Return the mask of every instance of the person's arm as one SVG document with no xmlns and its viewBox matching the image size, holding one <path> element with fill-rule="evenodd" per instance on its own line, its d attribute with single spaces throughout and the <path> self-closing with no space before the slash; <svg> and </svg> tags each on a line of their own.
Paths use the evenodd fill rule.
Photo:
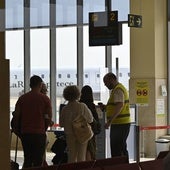
<svg viewBox="0 0 170 170">
<path fill-rule="evenodd" d="M 63 108 L 60 113 L 59 116 L 59 125 L 60 127 L 64 127 L 64 114 L 65 110 L 64 112 L 65 109 Z"/>
<path fill-rule="evenodd" d="M 114 103 L 115 105 L 112 115 L 107 121 L 105 125 L 106 130 L 108 127 L 109 129 L 109 127 L 114 119 L 119 115 L 124 105 L 124 94 L 122 90 L 121 89 L 117 89 L 114 93 Z"/>
<path fill-rule="evenodd" d="M 15 107 L 15 111 L 11 114 L 13 114 L 13 116 L 20 117 L 20 107 L 18 102 L 17 102 Z M 14 116 L 14 114 L 15 114 L 15 115 Z"/>
<path fill-rule="evenodd" d="M 105 128 L 108 129 L 112 122 L 120 113 L 123 107 L 124 103 L 122 102 L 118 102 L 116 103 L 115 104 L 115 109 L 112 115 L 107 121 L 105 125 Z"/>
<path fill-rule="evenodd" d="M 98 105 L 103 112 L 106 110 L 106 105 L 101 102 L 99 102 Z"/>
<path fill-rule="evenodd" d="M 18 136 L 22 135 L 21 134 L 21 118 L 20 107 L 18 103 L 18 100 L 15 107 L 15 109 L 12 113 L 13 116 L 11 120 L 11 124 L 12 132 L 13 132 Z"/>
<path fill-rule="evenodd" d="M 82 105 L 84 112 L 84 116 L 88 123 L 92 123 L 93 121 L 93 117 L 92 113 L 88 107 L 84 104 L 82 104 Z"/>
<path fill-rule="evenodd" d="M 96 107 L 94 103 L 92 103 L 92 109 L 90 109 L 92 113 L 93 117 L 96 121 L 99 121 L 98 113 L 97 112 Z"/>
<path fill-rule="evenodd" d="M 45 114 L 46 112 L 45 117 L 45 125 L 46 131 L 49 126 L 51 127 L 54 123 L 52 120 L 52 108 L 50 100 L 48 102 L 47 108 Z"/>
</svg>

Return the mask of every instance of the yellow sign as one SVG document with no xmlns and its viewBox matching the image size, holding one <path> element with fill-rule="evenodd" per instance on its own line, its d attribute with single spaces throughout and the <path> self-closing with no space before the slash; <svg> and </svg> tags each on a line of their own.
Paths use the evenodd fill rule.
<svg viewBox="0 0 170 170">
<path fill-rule="evenodd" d="M 146 81 L 137 81 L 136 84 L 136 103 L 142 105 L 148 105 L 149 95 L 149 89 L 148 82 Z"/>
</svg>

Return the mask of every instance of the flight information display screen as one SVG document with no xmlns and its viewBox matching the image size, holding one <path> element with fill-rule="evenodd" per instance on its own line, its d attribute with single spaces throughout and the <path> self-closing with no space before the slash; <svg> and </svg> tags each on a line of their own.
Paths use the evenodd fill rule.
<svg viewBox="0 0 170 170">
<path fill-rule="evenodd" d="M 97 12 L 89 13 L 89 46 L 99 46 L 114 45 L 118 45 L 122 44 L 122 27 L 121 23 L 118 22 L 118 11 L 111 11 L 107 12 Z"/>
</svg>

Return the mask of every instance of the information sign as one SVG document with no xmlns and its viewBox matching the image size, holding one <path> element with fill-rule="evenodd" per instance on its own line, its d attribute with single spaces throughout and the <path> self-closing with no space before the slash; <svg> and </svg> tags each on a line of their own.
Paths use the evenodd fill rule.
<svg viewBox="0 0 170 170">
<path fill-rule="evenodd" d="M 109 12 L 99 12 L 89 13 L 89 45 L 92 46 L 113 45 L 118 45 L 122 44 L 122 27 L 121 23 L 118 22 L 118 11 L 111 11 Z"/>
<path fill-rule="evenodd" d="M 130 27 L 134 27 L 141 28 L 142 26 L 142 16 L 141 15 L 137 15 L 129 14 L 128 17 L 128 26 Z"/>
</svg>

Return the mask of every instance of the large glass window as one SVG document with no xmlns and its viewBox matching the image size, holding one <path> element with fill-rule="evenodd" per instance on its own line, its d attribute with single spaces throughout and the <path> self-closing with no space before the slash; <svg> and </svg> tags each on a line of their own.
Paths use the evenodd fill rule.
<svg viewBox="0 0 170 170">
<path fill-rule="evenodd" d="M 6 2 L 5 6 L 6 8 L 5 13 L 6 11 L 5 17 L 6 15 L 6 28 L 20 28 L 24 26 L 24 13 L 23 0 L 7 0 L 4 2 Z"/>
<path fill-rule="evenodd" d="M 35 74 L 40 76 L 47 85 L 48 89 L 48 93 L 49 91 L 49 63 L 50 59 L 49 54 L 49 29 L 33 29 L 35 30 L 31 30 L 31 50 L 31 73 L 32 75 Z"/>
<path fill-rule="evenodd" d="M 11 112 L 14 111 L 15 104 L 18 98 L 22 93 L 23 95 L 24 85 L 24 70 L 23 72 L 24 64 L 23 60 L 24 58 L 24 52 L 23 43 L 24 45 L 23 31 L 6 31 L 6 58 L 9 59 L 10 63 L 10 110 Z"/>
<path fill-rule="evenodd" d="M 118 69 L 119 73 L 118 77 L 120 82 L 124 84 L 127 88 L 128 90 L 129 88 L 129 82 L 130 74 L 129 76 L 130 68 L 130 30 L 128 26 L 128 24 L 122 24 L 122 44 L 117 46 L 112 46 L 112 51 L 113 71 L 116 75 L 116 58 L 118 59 L 119 71 Z"/>
<path fill-rule="evenodd" d="M 75 24 L 77 23 L 77 19 L 76 14 L 77 16 L 76 9 L 76 2 L 78 1 L 74 0 L 57 0 L 56 3 L 56 24 L 59 25 Z"/>
<path fill-rule="evenodd" d="M 47 0 L 30 0 L 30 22 L 31 26 L 37 27 L 38 26 L 49 26 L 49 1 Z"/>
<path fill-rule="evenodd" d="M 84 0 L 83 3 L 83 22 L 85 23 L 89 23 L 89 12 L 100 12 L 105 11 L 105 0 L 99 0 L 101 1 L 96 0 L 90 1 L 92 0 Z"/>
<path fill-rule="evenodd" d="M 25 48 L 28 53 L 30 48 L 30 58 L 31 74 L 38 74 L 46 82 L 49 88 L 50 72 L 50 48 L 55 48 L 56 48 L 56 96 L 57 109 L 59 108 L 59 104 L 64 102 L 62 95 L 64 87 L 68 85 L 77 84 L 77 57 L 81 57 L 77 55 L 77 40 L 81 41 L 81 37 L 77 37 L 77 0 L 61 0 L 53 1 L 56 8 L 49 8 L 54 6 L 50 6 L 50 0 L 30 0 L 29 4 L 25 4 L 25 10 L 24 7 L 24 2 L 29 2 L 29 1 L 19 0 L 6 0 L 6 28 L 10 29 L 17 28 L 23 29 L 22 31 L 10 31 L 6 32 L 6 54 L 10 61 L 10 66 L 11 72 L 10 83 L 14 83 L 14 86 L 21 86 L 22 83 L 22 89 L 15 88 L 17 89 L 17 97 L 23 92 L 24 68 L 24 48 Z M 86 84 L 91 85 L 94 91 L 94 96 L 96 101 L 102 100 L 101 97 L 101 91 L 103 88 L 103 75 L 106 71 L 105 64 L 106 53 L 105 46 L 89 47 L 89 31 L 88 27 L 89 17 L 89 12 L 97 12 L 106 10 L 105 4 L 105 0 L 92 0 L 94 1 L 86 0 L 80 2 L 83 6 L 83 49 L 78 52 L 83 51 L 84 75 L 83 74 L 84 85 Z M 127 24 L 123 24 L 123 44 L 119 46 L 112 46 L 112 53 L 113 67 L 115 67 L 115 58 L 119 58 L 119 64 L 120 68 L 129 68 L 129 29 Z M 129 12 L 129 0 L 123 1 L 121 3 L 117 0 L 111 0 L 111 10 L 118 10 L 119 21 L 127 21 L 127 17 Z M 54 18 L 56 18 L 56 28 L 51 28 L 56 30 L 56 36 L 52 37 L 50 30 L 50 9 L 55 11 Z M 29 16 L 30 22 L 30 31 L 28 27 L 26 33 L 24 34 L 24 20 L 26 16 L 24 18 L 24 11 L 31 15 Z M 26 42 L 29 47 L 24 47 L 24 36 L 26 35 Z M 120 81 L 122 76 L 124 78 L 124 73 L 120 71 Z M 11 96 L 12 98 L 14 89 L 11 88 Z M 36 27 L 41 27 L 41 29 L 36 29 Z M 50 47 L 52 41 L 54 44 Z M 16 79 L 18 84 L 16 85 L 15 84 Z M 29 57 L 29 53 L 25 55 Z M 18 78 L 20 74 L 20 78 L 18 82 Z M 56 47 L 55 46 L 55 38 L 56 40 Z M 54 49 L 51 52 L 55 53 Z M 29 37 L 30 39 L 30 45 L 29 42 Z M 53 41 L 50 40 L 51 37 Z"/>
<path fill-rule="evenodd" d="M 57 109 L 59 108 L 59 104 L 63 103 L 64 101 L 63 96 L 62 98 L 63 89 L 68 85 L 76 85 L 77 83 L 77 40 L 77 31 L 76 27 L 68 27 L 64 28 L 57 28 L 56 31 L 56 38 L 57 42 L 56 49 L 57 54 L 56 67 L 57 68 L 56 73 L 56 81 L 57 105 Z"/>
<path fill-rule="evenodd" d="M 31 67 L 32 69 L 39 68 L 44 69 L 42 68 L 47 68 L 49 69 L 49 37 L 49 29 L 34 29 L 32 30 L 31 31 Z"/>
<path fill-rule="evenodd" d="M 30 0 L 30 26 L 33 27 L 38 27 L 49 26 L 50 16 L 50 1 L 48 0 Z M 56 15 L 56 25 L 68 25 L 77 24 L 77 10 L 76 3 L 77 5 L 77 0 L 57 0 L 55 6 L 56 4 Z M 23 28 L 24 26 L 24 0 L 6 0 L 6 12 L 6 28 Z M 94 1 L 88 0 L 84 0 L 83 3 L 83 23 L 88 23 L 88 16 L 89 12 L 96 12 L 105 11 L 105 0 L 92 0 Z M 118 10 L 118 20 L 121 21 L 127 21 L 128 19 L 129 7 L 129 0 L 111 0 L 111 9 L 114 10 Z M 27 6 L 25 10 L 29 10 Z"/>
<path fill-rule="evenodd" d="M 111 0 L 112 7 L 111 8 L 113 11 L 116 10 L 118 11 L 118 21 L 128 21 L 129 6 L 130 4 L 129 5 L 129 0 Z"/>
<path fill-rule="evenodd" d="M 53 122 L 58 123 L 59 114 L 59 105 L 65 102 L 63 96 L 63 89 L 67 86 L 81 84 L 83 80 L 83 85 L 90 85 L 93 89 L 95 105 L 99 102 L 106 103 L 109 95 L 109 90 L 104 86 L 103 77 L 108 71 L 107 64 L 109 68 L 108 61 L 112 57 L 113 64 L 112 62 L 113 71 L 115 72 L 115 59 L 119 58 L 119 81 L 125 85 L 128 89 L 129 73 L 129 41 L 130 43 L 129 29 L 126 23 L 122 25 L 123 41 L 122 45 L 109 47 L 103 46 L 89 46 L 89 12 L 102 12 L 106 10 L 106 0 L 58 0 L 54 1 L 48 0 L 6 0 L 6 8 L 5 12 L 6 22 L 6 29 L 11 30 L 16 29 L 20 29 L 20 31 L 6 31 L 6 58 L 10 59 L 10 108 L 13 112 L 18 97 L 24 92 L 24 79 L 26 83 L 26 90 L 29 90 L 28 81 L 24 77 L 24 70 L 26 71 L 25 77 L 29 76 L 29 65 L 31 72 L 31 76 L 34 74 L 39 75 L 47 85 L 48 89 L 48 95 L 51 99 L 54 116 L 53 117 Z M 129 11 L 129 0 L 111 0 L 111 10 L 118 10 L 118 21 L 127 22 L 127 19 Z M 83 77 L 80 77 L 81 73 L 82 70 L 76 70 L 80 67 L 79 63 L 83 63 Z M 26 61 L 31 62 L 29 63 L 24 62 L 24 56 Z M 78 11 L 81 16 L 76 16 Z M 24 23 L 28 27 L 24 29 Z M 77 25 L 77 19 L 79 24 L 83 25 Z M 77 44 L 83 42 L 83 45 Z M 76 79 L 78 76 L 81 80 Z M 83 17 L 83 24 L 81 22 Z M 76 49 L 79 47 L 83 49 Z M 51 1 L 54 4 L 50 4 Z"/>
<path fill-rule="evenodd" d="M 84 34 L 83 38 L 84 42 L 83 41 L 84 47 L 84 85 L 89 85 L 92 87 L 94 95 L 94 99 L 96 103 L 101 100 L 101 89 L 103 82 L 102 83 L 103 76 L 102 72 L 103 72 L 105 65 L 105 46 L 96 46 L 90 47 L 89 44 L 89 39 L 88 32 L 89 28 L 88 26 L 84 26 Z"/>
</svg>

